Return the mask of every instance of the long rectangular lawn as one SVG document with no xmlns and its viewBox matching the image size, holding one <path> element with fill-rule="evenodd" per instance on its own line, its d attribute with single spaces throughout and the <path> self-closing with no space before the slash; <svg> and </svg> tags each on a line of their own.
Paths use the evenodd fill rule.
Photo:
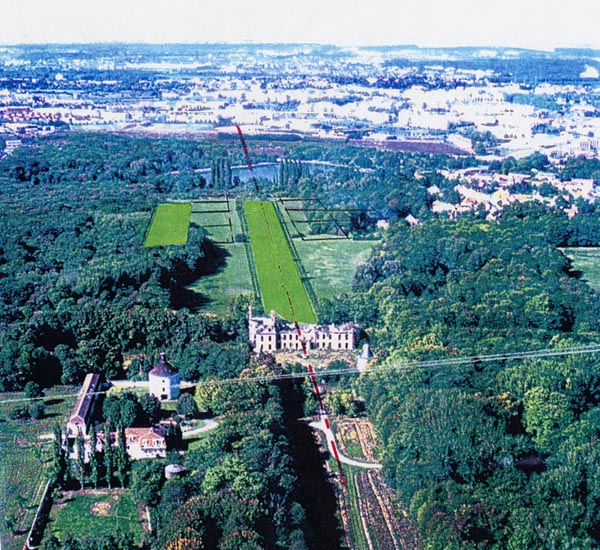
<svg viewBox="0 0 600 550">
<path fill-rule="evenodd" d="M 188 233 L 192 207 L 191 203 L 169 203 L 158 205 L 154 213 L 144 246 L 148 247 L 153 246 L 180 245 L 186 244 L 188 237 Z"/>
<path fill-rule="evenodd" d="M 285 319 L 306 323 L 316 323 L 316 316 L 290 250 L 283 230 L 272 202 L 245 202 L 244 206 L 257 272 L 264 308 L 267 313 L 272 309 Z"/>
</svg>

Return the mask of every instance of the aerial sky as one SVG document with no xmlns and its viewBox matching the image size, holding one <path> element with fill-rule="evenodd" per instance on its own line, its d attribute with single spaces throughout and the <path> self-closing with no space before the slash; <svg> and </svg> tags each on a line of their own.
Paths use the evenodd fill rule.
<svg viewBox="0 0 600 550">
<path fill-rule="evenodd" d="M 343 45 L 494 46 L 508 46 L 550 50 L 556 47 L 591 47 L 600 49 L 600 2 L 593 0 L 504 0 L 491 2 L 483 0 L 92 0 L 0 0 L 0 44 L 47 43 L 128 42 L 172 43 L 225 42 L 321 43 Z"/>
</svg>

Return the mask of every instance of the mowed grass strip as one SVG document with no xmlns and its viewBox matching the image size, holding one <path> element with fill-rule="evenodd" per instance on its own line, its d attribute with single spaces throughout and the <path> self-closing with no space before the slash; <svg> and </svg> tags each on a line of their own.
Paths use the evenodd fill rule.
<svg viewBox="0 0 600 550">
<path fill-rule="evenodd" d="M 273 310 L 286 319 L 306 323 L 316 323 L 316 316 L 290 250 L 281 225 L 272 202 L 245 202 L 244 206 L 263 303 L 266 312 Z"/>
<path fill-rule="evenodd" d="M 149 247 L 153 246 L 182 245 L 187 243 L 192 206 L 190 203 L 170 203 L 157 205 L 144 246 Z"/>
</svg>

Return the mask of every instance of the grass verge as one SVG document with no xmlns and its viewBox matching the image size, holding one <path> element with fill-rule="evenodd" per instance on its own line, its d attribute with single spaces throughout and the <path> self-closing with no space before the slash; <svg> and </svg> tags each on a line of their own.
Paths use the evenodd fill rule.
<svg viewBox="0 0 600 550">
<path fill-rule="evenodd" d="M 351 293 L 352 279 L 357 267 L 368 260 L 371 250 L 379 241 L 354 240 L 344 239 L 325 241 L 303 241 L 299 239 L 294 239 L 295 248 L 304 268 L 309 275 L 312 287 L 319 299 L 326 298 L 332 299 L 342 293 Z"/>
<path fill-rule="evenodd" d="M 600 248 L 596 247 L 571 247 L 561 249 L 566 256 L 572 260 L 573 268 L 583 273 L 583 280 L 587 282 L 594 289 L 600 292 Z"/>
</svg>

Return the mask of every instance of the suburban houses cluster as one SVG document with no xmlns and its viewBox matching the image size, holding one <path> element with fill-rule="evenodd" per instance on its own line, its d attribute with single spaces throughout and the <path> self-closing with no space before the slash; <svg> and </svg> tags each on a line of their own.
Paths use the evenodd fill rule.
<svg viewBox="0 0 600 550">
<path fill-rule="evenodd" d="M 593 58 L 571 82 L 556 83 L 543 80 L 526 84 L 501 72 L 468 67 L 486 60 L 524 58 L 532 52 L 491 49 L 469 52 L 448 51 L 401 47 L 396 49 L 340 48 L 324 52 L 313 44 L 273 48 L 254 46 L 199 50 L 197 46 L 162 59 L 160 50 L 116 48 L 112 56 L 71 51 L 69 57 L 57 55 L 55 65 L 28 59 L 25 51 L 7 48 L 0 52 L 0 66 L 6 69 L 0 77 L 0 137 L 8 140 L 64 128 L 129 132 L 211 134 L 235 130 L 235 124 L 243 125 L 245 133 L 291 133 L 330 139 L 364 138 L 376 143 L 388 140 L 427 140 L 451 144 L 469 153 L 485 154 L 473 148 L 470 132 L 490 133 L 497 141 L 494 154 L 522 157 L 539 150 L 553 158 L 577 155 L 597 156 L 600 136 L 600 111 L 596 100 L 600 74 Z"/>
<path fill-rule="evenodd" d="M 454 219 L 465 213 L 482 207 L 488 214 L 488 219 L 494 219 L 501 210 L 508 205 L 517 202 L 526 202 L 535 200 L 556 207 L 558 199 L 562 200 L 564 212 L 570 217 L 577 215 L 578 207 L 574 203 L 577 198 L 589 202 L 594 202 L 600 198 L 600 187 L 596 186 L 592 178 L 574 178 L 563 182 L 554 173 L 538 171 L 532 174 L 509 173 L 505 174 L 490 171 L 488 165 L 463 169 L 438 171 L 448 180 L 457 182 L 453 189 L 460 196 L 460 201 L 448 202 L 439 199 L 443 192 L 435 185 L 428 188 L 428 193 L 434 198 L 431 208 L 433 212 L 440 213 L 444 212 Z M 552 192 L 544 194 L 543 189 L 553 188 Z"/>
</svg>

